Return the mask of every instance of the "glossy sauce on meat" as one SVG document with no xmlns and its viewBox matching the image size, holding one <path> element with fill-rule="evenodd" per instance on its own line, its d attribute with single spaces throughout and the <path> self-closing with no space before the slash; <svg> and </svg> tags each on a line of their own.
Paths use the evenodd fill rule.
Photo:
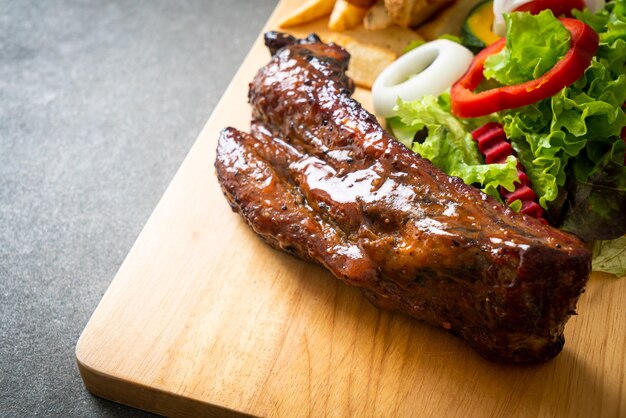
<svg viewBox="0 0 626 418">
<path fill-rule="evenodd" d="M 519 362 L 547 360 L 557 354 L 563 346 L 563 329 L 589 276 L 590 254 L 577 239 L 527 216 L 517 214 L 457 178 L 450 177 L 396 141 L 350 95 L 354 87 L 345 74 L 349 56 L 339 46 L 323 44 L 314 36 L 301 40 L 272 32 L 265 39 L 274 55 L 269 64 L 261 69 L 250 86 L 249 98 L 254 111 L 250 135 L 229 129 L 221 133 L 216 164 L 218 178 L 230 203 L 268 243 L 309 261 L 319 262 L 348 284 L 360 287 L 372 302 L 384 308 L 398 310 L 458 334 L 488 359 Z"/>
</svg>

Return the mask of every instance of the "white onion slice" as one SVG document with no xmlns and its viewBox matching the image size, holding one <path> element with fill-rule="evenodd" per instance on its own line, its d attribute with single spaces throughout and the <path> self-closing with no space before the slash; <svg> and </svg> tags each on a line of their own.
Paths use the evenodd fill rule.
<svg viewBox="0 0 626 418">
<path fill-rule="evenodd" d="M 468 69 L 474 57 L 471 51 L 461 45 L 448 40 L 441 39 L 429 42 L 403 55 L 389 66 L 383 70 L 376 80 L 372 88 L 373 101 L 375 113 L 382 117 L 390 117 L 394 115 L 393 110 L 397 103 L 398 98 L 408 101 L 416 100 L 425 95 L 439 95 L 453 85 Z"/>
<path fill-rule="evenodd" d="M 532 1 L 533 0 L 494 0 L 493 6 L 494 20 L 492 30 L 496 35 L 505 36 L 506 32 L 506 23 L 503 16 L 503 13 L 510 13 L 523 5 Z M 606 2 L 605 0 L 584 0 L 585 5 L 590 11 L 595 13 L 604 7 Z"/>
</svg>

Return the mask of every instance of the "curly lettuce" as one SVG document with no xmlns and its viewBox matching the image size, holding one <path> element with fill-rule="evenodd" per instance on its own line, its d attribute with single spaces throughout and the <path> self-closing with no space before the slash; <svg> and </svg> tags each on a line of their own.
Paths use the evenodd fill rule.
<svg viewBox="0 0 626 418">
<path fill-rule="evenodd" d="M 615 141 L 605 153 L 600 146 L 590 149 L 588 153 L 574 161 L 572 165 L 567 187 L 569 195 L 563 218 L 561 228 L 576 234 L 585 241 L 596 240 L 606 240 L 620 237 L 626 230 L 626 168 L 623 163 L 626 147 L 623 141 Z"/>
<path fill-rule="evenodd" d="M 623 236 L 614 240 L 606 241 L 595 241 L 593 249 L 593 254 L 592 269 L 595 271 L 600 271 L 616 275 L 618 277 L 622 277 L 626 276 L 626 236 Z"/>
<path fill-rule="evenodd" d="M 557 198 L 565 187 L 571 168 L 570 160 L 582 158 L 589 154 L 597 154 L 599 149 L 605 149 L 620 141 L 620 131 L 626 124 L 626 116 L 622 107 L 626 98 L 626 20 L 623 13 L 626 0 L 610 3 L 607 8 L 595 15 L 581 11 L 578 16 L 598 30 L 600 41 L 599 49 L 590 66 L 579 80 L 552 97 L 529 106 L 500 112 L 505 131 L 526 169 L 543 208 L 561 211 L 560 202 Z M 513 35 L 529 29 L 519 26 L 524 22 L 540 18 L 515 12 L 508 18 L 510 25 L 507 32 Z M 534 54 L 536 46 L 522 42 L 512 42 L 510 55 L 521 57 Z M 507 76 L 506 67 L 500 69 L 492 66 L 491 71 L 494 77 L 501 80 Z M 555 39 L 544 41 L 552 45 L 556 44 L 560 34 L 551 35 L 542 31 L 541 36 Z M 550 19 L 558 23 L 557 19 L 547 13 L 541 19 L 543 25 L 547 26 Z M 586 173 L 578 177 L 587 178 L 592 174 L 593 166 L 589 166 Z M 525 72 L 527 78 L 535 77 L 529 65 Z"/>
<path fill-rule="evenodd" d="M 432 96 L 426 96 L 419 100 L 410 102 L 398 101 L 397 117 L 388 121 L 389 126 L 403 144 L 430 161 L 447 174 L 461 178 L 465 183 L 477 185 L 484 192 L 501 201 L 498 189 L 500 185 L 510 191 L 515 190 L 514 182 L 519 181 L 516 166 L 517 162 L 515 158 L 511 156 L 504 164 L 485 164 L 474 140 L 469 130 L 472 124 L 471 120 L 463 123 L 449 112 L 449 103 L 446 95 L 439 98 Z"/>
<path fill-rule="evenodd" d="M 485 78 L 497 80 L 501 85 L 517 85 L 533 79 L 537 79 L 554 66 L 569 50 L 571 37 L 569 32 L 550 10 L 545 10 L 535 16 L 525 13 L 511 13 L 504 16 L 507 25 L 506 46 L 502 51 L 487 58 L 484 67 Z"/>
<path fill-rule="evenodd" d="M 626 233 L 626 170 L 624 162 L 626 143 L 619 137 L 626 126 L 625 102 L 626 98 L 626 0 L 615 0 L 607 3 L 604 9 L 594 14 L 587 10 L 574 12 L 575 16 L 591 26 L 599 35 L 599 47 L 590 65 L 577 81 L 551 97 L 528 106 L 502 111 L 480 119 L 460 119 L 451 115 L 448 94 L 408 103 L 399 101 L 397 117 L 390 120 L 389 126 L 405 145 L 429 159 L 441 169 L 483 189 L 495 197 L 499 186 L 509 189 L 515 180 L 514 173 L 506 163 L 490 170 L 486 168 L 469 132 L 489 120 L 502 123 L 506 134 L 524 167 L 541 206 L 548 211 L 551 223 L 573 233 L 585 240 L 615 240 Z M 513 13 L 507 16 L 507 44 L 503 51 L 487 59 L 484 73 L 490 83 L 512 85 L 540 77 L 564 56 L 570 46 L 570 34 L 549 11 L 535 16 L 523 13 Z"/>
</svg>

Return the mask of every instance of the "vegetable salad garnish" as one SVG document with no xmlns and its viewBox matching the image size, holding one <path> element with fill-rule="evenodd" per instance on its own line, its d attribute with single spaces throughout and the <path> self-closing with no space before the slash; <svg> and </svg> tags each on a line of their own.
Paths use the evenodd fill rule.
<svg viewBox="0 0 626 418">
<path fill-rule="evenodd" d="M 571 17 L 557 17 L 551 10 L 537 11 L 537 1 L 527 6 L 532 12 L 515 12 L 504 15 L 507 35 L 479 52 L 464 75 L 447 92 L 410 101 L 399 99 L 393 116 L 388 118 L 388 126 L 401 142 L 451 175 L 457 176 L 518 211 L 546 219 L 551 224 L 575 234 L 585 241 L 597 241 L 594 268 L 621 275 L 626 274 L 626 223 L 626 116 L 624 109 L 626 98 L 626 0 L 610 1 L 596 13 L 578 4 L 567 12 Z M 472 135 L 495 127 L 502 130 L 500 137 L 510 145 L 511 152 L 496 161 L 486 161 Z M 525 191 L 525 199 L 510 199 L 522 187 Z"/>
</svg>

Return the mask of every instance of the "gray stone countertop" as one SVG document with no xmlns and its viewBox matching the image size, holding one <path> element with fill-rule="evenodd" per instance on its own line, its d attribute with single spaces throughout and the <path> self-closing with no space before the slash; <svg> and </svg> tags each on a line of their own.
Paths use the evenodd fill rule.
<svg viewBox="0 0 626 418">
<path fill-rule="evenodd" d="M 126 255 L 278 0 L 109 0 L 0 0 L 0 417 L 39 417 L 149 416 L 143 412 L 93 397 L 84 388 L 75 363 L 74 350 L 79 336 Z"/>
</svg>

